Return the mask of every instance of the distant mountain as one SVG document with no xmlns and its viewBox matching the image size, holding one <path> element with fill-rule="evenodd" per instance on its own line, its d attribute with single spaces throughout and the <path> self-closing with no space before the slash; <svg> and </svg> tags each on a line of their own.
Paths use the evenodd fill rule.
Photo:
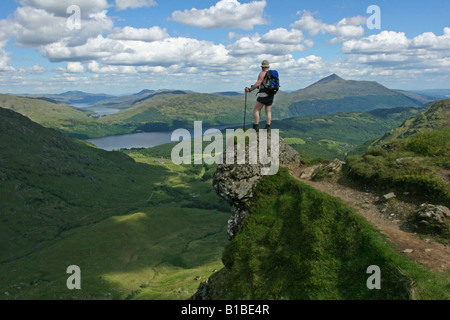
<svg viewBox="0 0 450 320">
<path fill-rule="evenodd" d="M 376 82 L 364 81 L 345 80 L 337 75 L 333 74 L 303 89 L 284 95 L 281 100 L 282 107 L 287 108 L 289 112 L 292 116 L 296 116 L 318 114 L 327 114 L 339 112 L 362 111 L 368 111 L 381 108 L 410 107 L 418 107 L 424 105 L 421 101 L 414 99 L 403 94 L 389 89 Z"/>
<path fill-rule="evenodd" d="M 412 91 L 398 90 L 393 90 L 413 99 L 420 102 L 421 103 L 425 104 L 429 102 L 435 101 L 443 99 L 442 97 L 438 97 L 438 96 L 421 93 Z"/>
<path fill-rule="evenodd" d="M 414 91 L 421 95 L 424 95 L 433 98 L 433 100 L 439 100 L 446 99 L 450 98 L 450 89 L 432 89 L 428 90 L 422 90 Z"/>
<path fill-rule="evenodd" d="M 171 90 L 163 89 L 155 91 L 156 90 L 146 90 L 139 91 L 139 93 L 117 97 L 109 99 L 104 100 L 98 103 L 97 102 L 97 106 L 111 107 L 117 109 L 127 109 L 133 106 L 138 103 L 152 98 L 156 96 L 165 95 L 179 95 L 186 94 L 191 91 L 179 90 Z"/>
<path fill-rule="evenodd" d="M 44 99 L 42 98 L 50 99 L 54 101 L 71 105 L 83 105 L 94 104 L 106 99 L 109 99 L 115 96 L 99 93 L 101 94 L 96 94 L 88 93 L 80 91 L 69 91 L 59 94 L 43 94 L 39 95 L 33 94 L 34 95 L 24 94 L 18 96 L 22 96 L 34 98 L 39 98 Z"/>
<path fill-rule="evenodd" d="M 147 100 L 152 98 L 156 96 L 163 95 L 183 95 L 188 93 L 186 91 L 178 90 L 163 90 L 161 91 L 154 92 L 143 98 L 132 102 L 131 105 L 135 105 L 136 104 Z"/>
</svg>

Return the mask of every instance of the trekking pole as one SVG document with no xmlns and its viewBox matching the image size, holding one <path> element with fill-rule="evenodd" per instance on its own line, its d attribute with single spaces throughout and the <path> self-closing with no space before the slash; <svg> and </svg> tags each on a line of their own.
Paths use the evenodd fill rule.
<svg viewBox="0 0 450 320">
<path fill-rule="evenodd" d="M 247 91 L 245 91 L 245 105 L 244 120 L 244 131 L 245 133 L 246 125 L 246 120 L 247 104 Z"/>
</svg>

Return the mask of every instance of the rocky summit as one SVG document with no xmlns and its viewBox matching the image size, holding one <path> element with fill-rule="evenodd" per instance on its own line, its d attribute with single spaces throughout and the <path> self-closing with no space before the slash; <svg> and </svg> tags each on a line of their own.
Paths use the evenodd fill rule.
<svg viewBox="0 0 450 320">
<path fill-rule="evenodd" d="M 231 240 L 238 234 L 242 227 L 244 221 L 248 216 L 250 211 L 249 202 L 253 195 L 253 190 L 261 179 L 264 177 L 261 173 L 261 169 L 268 166 L 258 162 L 254 164 L 249 163 L 249 144 L 246 144 L 245 149 L 246 160 L 245 164 L 237 164 L 236 160 L 234 164 L 225 164 L 219 165 L 213 179 L 213 186 L 217 194 L 231 205 L 232 214 L 228 222 L 228 239 Z M 300 165 L 300 154 L 284 142 L 284 138 L 279 137 L 279 165 L 292 169 Z M 239 149 L 239 145 L 236 145 L 234 152 L 235 160 Z M 268 134 L 268 141 L 272 137 Z M 259 134 L 258 136 L 258 146 L 259 144 Z"/>
</svg>

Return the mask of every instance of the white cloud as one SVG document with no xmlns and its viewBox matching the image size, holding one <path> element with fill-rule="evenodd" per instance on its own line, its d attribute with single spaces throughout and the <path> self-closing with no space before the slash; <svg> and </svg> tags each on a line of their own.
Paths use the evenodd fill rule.
<svg viewBox="0 0 450 320">
<path fill-rule="evenodd" d="M 209 29 L 228 28 L 233 29 L 237 28 L 246 30 L 250 30 L 256 25 L 260 25 L 267 24 L 267 22 L 263 17 L 264 10 L 267 4 L 266 0 L 242 4 L 236 0 L 221 0 L 213 6 L 207 9 L 198 9 L 194 8 L 189 10 L 181 11 L 176 11 L 172 13 L 172 20 L 182 23 L 185 25 L 199 27 L 203 29 Z"/>
<path fill-rule="evenodd" d="M 300 19 L 295 22 L 291 24 L 291 28 L 307 31 L 308 31 L 311 36 L 314 36 L 321 32 L 326 25 L 320 20 L 315 19 L 311 13 L 309 12 L 305 12 Z"/>
<path fill-rule="evenodd" d="M 357 40 L 352 40 L 344 42 L 342 49 L 343 53 L 354 54 L 400 53 L 421 53 L 420 50 L 435 51 L 446 50 L 450 50 L 450 28 L 445 28 L 443 36 L 437 36 L 431 32 L 426 32 L 417 36 L 412 39 L 407 38 L 404 32 L 386 31 Z"/>
<path fill-rule="evenodd" d="M 356 40 L 350 40 L 343 43 L 342 50 L 345 53 L 373 54 L 382 53 L 393 52 L 395 53 L 407 49 L 409 46 L 409 41 L 406 36 L 404 32 L 387 31 L 385 30 L 378 34 L 372 35 L 368 37 L 362 39 Z"/>
<path fill-rule="evenodd" d="M 149 42 L 162 40 L 170 37 L 166 30 L 157 26 L 150 28 L 135 28 L 127 26 L 123 28 L 115 28 L 113 32 L 107 37 L 111 39 L 124 40 L 137 40 Z"/>
<path fill-rule="evenodd" d="M 450 58 L 447 51 L 450 50 L 450 28 L 445 28 L 442 36 L 436 36 L 434 33 L 426 32 L 417 36 L 409 40 L 403 32 L 386 31 L 357 40 L 352 40 L 344 42 L 341 50 L 348 55 L 350 61 L 362 64 L 371 65 L 377 67 L 383 67 L 395 69 L 407 69 L 428 70 L 436 68 L 440 69 L 445 72 L 450 72 Z"/>
<path fill-rule="evenodd" d="M 10 71 L 14 70 L 14 68 L 10 66 L 10 63 L 11 59 L 9 55 L 4 49 L 4 48 L 7 44 L 8 40 L 10 39 L 13 28 L 13 27 L 10 21 L 6 20 L 0 20 L 0 72 L 3 71 Z"/>
<path fill-rule="evenodd" d="M 291 28 L 306 31 L 308 32 L 310 36 L 316 36 L 319 32 L 324 34 L 327 33 L 337 36 L 329 42 L 332 44 L 363 36 L 365 32 L 363 26 L 367 21 L 367 17 L 359 16 L 345 18 L 334 24 L 327 24 L 318 19 L 315 19 L 311 12 L 305 11 L 300 19 L 291 25 Z"/>
<path fill-rule="evenodd" d="M 67 12 L 67 8 L 73 5 L 77 5 L 80 9 L 81 17 L 87 17 L 93 13 L 99 12 L 109 7 L 107 0 L 42 0 L 19 0 L 20 4 L 26 7 L 32 7 L 32 8 L 44 10 L 49 13 L 57 16 L 66 18 L 70 16 Z"/>
<path fill-rule="evenodd" d="M 128 65 L 141 66 L 145 65 L 154 66 L 161 66 L 165 67 L 173 65 L 179 65 L 183 66 L 188 65 L 195 64 L 203 66 L 225 66 L 229 60 L 228 52 L 223 45 L 216 45 L 211 42 L 179 37 L 180 38 L 170 38 L 159 41 L 150 42 L 136 41 L 119 41 L 125 49 L 103 58 L 102 62 L 106 64 L 119 65 Z"/>
<path fill-rule="evenodd" d="M 31 72 L 34 74 L 43 74 L 46 70 L 45 68 L 41 66 L 37 63 L 35 63 L 31 69 Z"/>
<path fill-rule="evenodd" d="M 83 61 L 88 61 L 100 59 L 107 57 L 116 53 L 126 51 L 131 49 L 125 47 L 122 42 L 115 40 L 104 38 L 101 34 L 95 38 L 90 38 L 84 45 L 70 47 L 63 41 L 50 44 L 45 46 L 40 49 L 41 54 L 52 62 Z"/>
<path fill-rule="evenodd" d="M 0 48 L 0 72 L 9 71 L 13 71 L 16 69 L 11 66 L 10 65 L 11 58 L 9 56 L 4 50 L 5 49 Z"/>
<path fill-rule="evenodd" d="M 115 1 L 117 10 L 125 10 L 129 8 L 136 9 L 136 8 L 147 7 L 156 6 L 157 2 L 153 0 L 117 0 Z"/>
<path fill-rule="evenodd" d="M 289 30 L 282 28 L 276 28 L 278 29 L 271 30 L 265 34 L 261 37 L 261 41 L 262 43 L 285 44 L 297 44 L 303 41 L 304 37 L 302 31 L 298 30 L 287 31 Z"/>
<path fill-rule="evenodd" d="M 87 66 L 88 71 L 93 73 L 100 74 L 133 74 L 137 73 L 136 67 L 132 66 L 116 66 L 112 65 L 100 66 L 100 64 L 96 61 L 92 61 L 88 63 L 88 68 Z"/>
<path fill-rule="evenodd" d="M 31 7 L 18 7 L 14 16 L 14 29 L 13 34 L 16 38 L 19 45 L 27 47 L 38 47 L 62 41 L 68 46 L 72 46 L 84 44 L 90 38 L 95 37 L 101 33 L 112 29 L 113 23 L 111 19 L 106 14 L 106 10 L 89 14 L 87 18 L 81 20 L 81 28 L 78 30 L 73 30 L 68 27 L 66 17 L 60 17 L 50 12 L 44 10 Z"/>
<path fill-rule="evenodd" d="M 66 66 L 67 72 L 72 73 L 83 73 L 85 70 L 84 66 L 79 62 L 67 62 L 67 68 Z"/>
<path fill-rule="evenodd" d="M 311 48 L 314 44 L 312 40 L 307 39 L 305 40 L 301 31 L 297 30 L 288 31 L 288 30 L 279 27 L 278 29 L 272 30 L 261 36 L 259 34 L 255 34 L 252 36 L 245 36 L 240 38 L 232 44 L 227 46 L 227 48 L 232 56 L 256 55 L 261 54 L 266 54 L 276 56 L 281 56 L 295 52 L 301 52 Z"/>
</svg>

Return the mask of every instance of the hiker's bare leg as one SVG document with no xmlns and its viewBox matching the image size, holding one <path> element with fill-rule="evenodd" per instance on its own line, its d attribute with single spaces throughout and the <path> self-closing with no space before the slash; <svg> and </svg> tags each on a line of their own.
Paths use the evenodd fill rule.
<svg viewBox="0 0 450 320">
<path fill-rule="evenodd" d="M 271 110 L 272 106 L 267 106 L 265 107 L 266 115 L 266 121 L 267 125 L 271 125 L 272 117 L 272 115 Z"/>
<path fill-rule="evenodd" d="M 264 106 L 265 105 L 257 101 L 254 108 L 253 112 L 254 116 L 254 124 L 259 124 L 260 114 L 260 112 Z"/>
</svg>

